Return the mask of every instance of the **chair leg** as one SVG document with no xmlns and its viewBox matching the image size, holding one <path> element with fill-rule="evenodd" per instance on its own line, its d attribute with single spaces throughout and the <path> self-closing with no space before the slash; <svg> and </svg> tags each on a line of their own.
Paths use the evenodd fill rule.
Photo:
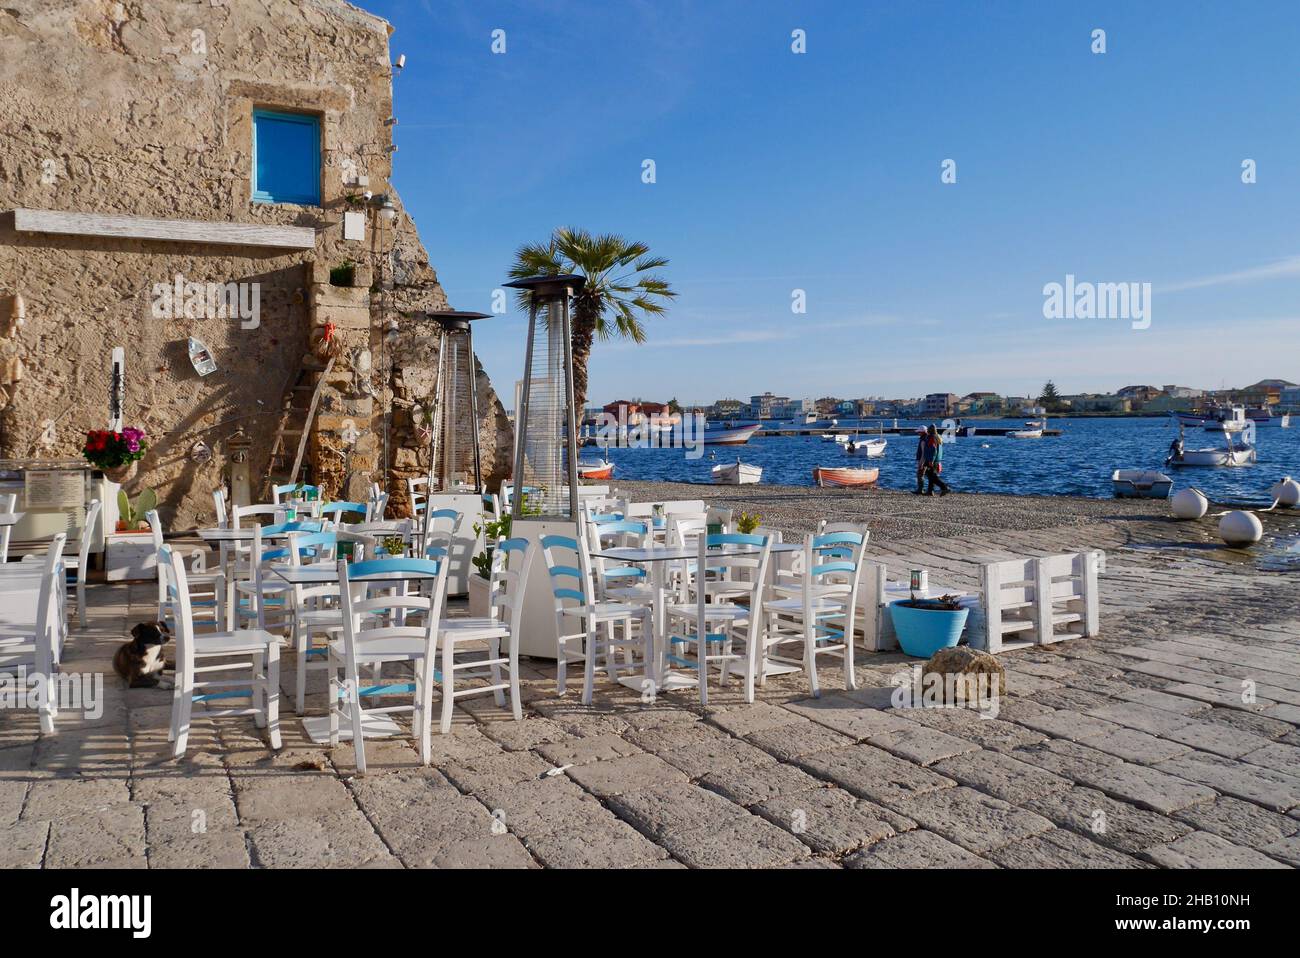
<svg viewBox="0 0 1300 958">
<path fill-rule="evenodd" d="M 557 675 L 557 695 L 564 696 L 566 689 L 567 665 L 567 639 L 562 637 L 558 640 L 556 665 Z M 562 636 L 563 630 L 562 621 L 559 625 Z"/>
<path fill-rule="evenodd" d="M 805 667 L 809 676 L 811 689 L 814 697 L 820 697 L 820 691 L 816 667 L 815 641 L 816 627 L 814 622 L 804 621 Z"/>
<path fill-rule="evenodd" d="M 489 642 L 489 658 L 494 659 L 500 658 L 500 638 L 492 638 Z M 494 662 L 490 667 L 491 681 L 493 685 L 501 685 L 501 667 Z M 494 699 L 497 706 L 503 708 L 506 704 L 504 690 L 499 688 L 494 690 Z"/>
<path fill-rule="evenodd" d="M 606 625 L 605 666 L 606 674 L 611 682 L 616 681 L 618 675 L 616 645 L 617 628 L 621 625 L 623 629 L 623 633 L 625 638 L 630 634 L 628 620 L 624 619 L 616 621 L 611 619 Z"/>
<path fill-rule="evenodd" d="M 452 642 L 446 642 L 443 647 L 442 660 L 442 700 L 440 732 L 446 734 L 450 733 L 452 726 L 455 693 L 454 692 L 454 650 Z"/>
<path fill-rule="evenodd" d="M 186 677 L 181 689 L 181 696 L 179 702 L 179 714 L 174 742 L 173 757 L 182 758 L 186 752 L 188 739 L 192 718 L 194 688 L 192 675 Z"/>
<path fill-rule="evenodd" d="M 303 715 L 305 711 L 306 676 L 308 657 L 308 650 L 310 646 L 310 630 L 305 626 L 299 625 L 295 630 L 296 663 L 295 684 L 295 710 L 297 715 Z"/>
<path fill-rule="evenodd" d="M 357 775 L 364 775 L 366 771 L 366 765 L 363 726 L 363 719 L 361 701 L 359 674 L 350 674 L 347 679 L 349 708 L 353 735 L 353 744 L 357 770 Z"/>
<path fill-rule="evenodd" d="M 329 695 L 330 699 L 328 712 L 329 720 L 329 742 L 331 747 L 337 747 L 339 743 L 340 717 L 340 684 L 338 680 L 338 664 L 332 657 L 328 662 L 329 678 Z"/>
<path fill-rule="evenodd" d="M 846 675 L 846 688 L 850 690 L 856 690 L 854 637 L 851 629 L 846 624 L 845 628 L 846 634 L 844 640 L 845 648 L 843 654 L 844 667 Z"/>
<path fill-rule="evenodd" d="M 180 707 L 182 687 L 181 678 L 178 674 L 174 678 L 171 714 L 168 737 L 168 742 L 174 742 L 179 728 Z"/>
<path fill-rule="evenodd" d="M 581 701 L 583 705 L 590 705 L 592 701 L 594 688 L 594 673 L 598 647 L 597 632 L 597 626 L 589 620 L 586 633 L 585 641 L 584 683 Z"/>
<path fill-rule="evenodd" d="M 513 634 L 510 639 L 511 649 L 509 672 L 510 698 L 513 718 L 517 721 L 523 721 L 521 697 L 519 678 L 518 657 L 514 650 L 516 646 Z"/>
<path fill-rule="evenodd" d="M 416 674 L 417 694 L 419 698 L 417 706 L 417 715 L 421 763 L 426 766 L 431 765 L 432 751 L 431 745 L 432 689 L 434 682 L 434 664 L 436 657 L 436 650 L 434 655 L 424 657 L 417 663 Z"/>
<path fill-rule="evenodd" d="M 270 745 L 273 750 L 279 750 L 282 746 L 279 724 L 279 700 L 280 696 L 279 675 L 279 644 L 277 642 L 270 645 L 266 654 L 266 719 L 269 730 Z"/>
<path fill-rule="evenodd" d="M 79 628 L 84 630 L 87 626 L 87 613 L 85 581 L 79 578 L 77 584 L 76 590 L 78 621 Z"/>
<path fill-rule="evenodd" d="M 701 705 L 708 705 L 708 684 L 707 680 L 708 644 L 706 637 L 707 632 L 698 636 L 697 647 L 697 674 Z"/>
<path fill-rule="evenodd" d="M 260 730 L 267 727 L 267 700 L 269 693 L 269 688 L 267 682 L 267 653 L 253 655 L 253 666 L 251 706 L 256 710 L 254 714 L 254 726 Z"/>
</svg>

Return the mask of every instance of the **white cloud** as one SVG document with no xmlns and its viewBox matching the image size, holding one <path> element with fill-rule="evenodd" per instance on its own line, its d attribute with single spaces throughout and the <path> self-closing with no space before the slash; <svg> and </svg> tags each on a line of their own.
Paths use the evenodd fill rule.
<svg viewBox="0 0 1300 958">
<path fill-rule="evenodd" d="M 1300 275 L 1300 256 L 1292 256 L 1267 265 L 1214 275 L 1159 287 L 1155 290 L 1160 293 L 1175 292 L 1233 284 L 1244 284 L 1273 279 Z"/>
</svg>

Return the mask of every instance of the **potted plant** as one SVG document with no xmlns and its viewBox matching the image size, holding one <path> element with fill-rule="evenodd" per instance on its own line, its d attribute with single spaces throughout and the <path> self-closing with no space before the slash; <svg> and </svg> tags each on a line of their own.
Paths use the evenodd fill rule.
<svg viewBox="0 0 1300 958">
<path fill-rule="evenodd" d="M 329 280 L 331 286 L 351 287 L 354 281 L 357 264 L 351 260 L 346 260 L 341 264 L 330 269 Z"/>
<path fill-rule="evenodd" d="M 737 531 L 743 534 L 752 534 L 758 527 L 761 523 L 761 515 L 754 513 L 740 512 L 735 519 L 735 523 Z"/>
<path fill-rule="evenodd" d="M 961 607 L 956 597 L 947 595 L 934 599 L 916 599 L 914 593 L 911 598 L 892 603 L 889 607 L 892 623 L 901 648 L 907 654 L 914 657 L 928 658 L 941 649 L 958 646 L 970 609 Z"/>
<path fill-rule="evenodd" d="M 135 427 L 126 427 L 121 430 L 88 430 L 83 448 L 83 457 L 94 466 L 102 471 L 109 481 L 120 484 L 129 478 L 135 467 L 135 463 L 143 457 L 148 447 L 144 440 L 145 434 L 143 430 Z"/>
<path fill-rule="evenodd" d="M 512 521 L 509 513 L 494 519 L 488 519 L 485 515 L 473 527 L 476 536 L 483 535 L 485 545 L 484 550 L 472 557 L 472 563 L 476 571 L 475 575 L 469 577 L 467 586 L 468 590 L 469 612 L 471 617 L 489 617 L 490 580 L 494 551 L 493 544 L 501 539 L 510 538 Z"/>
<path fill-rule="evenodd" d="M 406 555 L 406 539 L 401 535 L 390 535 L 384 537 L 381 542 L 384 554 L 391 557 L 401 557 Z"/>
<path fill-rule="evenodd" d="M 150 532 L 145 514 L 157 508 L 157 497 L 155 491 L 146 487 L 132 503 L 124 490 L 119 490 L 117 499 L 119 516 L 115 531 L 122 533 Z"/>
</svg>

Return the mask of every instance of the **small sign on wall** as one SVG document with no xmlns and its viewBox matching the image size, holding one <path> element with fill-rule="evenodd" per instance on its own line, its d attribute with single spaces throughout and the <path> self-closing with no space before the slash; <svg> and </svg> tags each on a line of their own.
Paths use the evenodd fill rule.
<svg viewBox="0 0 1300 958">
<path fill-rule="evenodd" d="M 46 470 L 27 470 L 24 474 L 24 503 L 30 509 L 56 509 L 82 506 L 84 502 L 84 490 L 85 484 L 84 473 L 80 471 Z"/>
<path fill-rule="evenodd" d="M 361 212 L 350 211 L 344 213 L 344 239 L 354 241 L 365 241 L 365 214 Z"/>
</svg>

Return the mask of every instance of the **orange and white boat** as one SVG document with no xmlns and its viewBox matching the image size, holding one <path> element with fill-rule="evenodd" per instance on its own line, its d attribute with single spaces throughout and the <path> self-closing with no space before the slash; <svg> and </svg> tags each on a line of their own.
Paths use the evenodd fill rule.
<svg viewBox="0 0 1300 958">
<path fill-rule="evenodd" d="M 614 472 L 614 464 L 608 460 L 596 461 L 580 461 L 578 465 L 578 474 L 580 479 L 590 480 L 594 481 L 611 479 Z"/>
<path fill-rule="evenodd" d="M 847 487 L 862 487 L 874 485 L 878 480 L 880 472 L 879 468 L 847 468 L 815 467 L 813 471 L 813 478 L 818 486 Z"/>
</svg>

